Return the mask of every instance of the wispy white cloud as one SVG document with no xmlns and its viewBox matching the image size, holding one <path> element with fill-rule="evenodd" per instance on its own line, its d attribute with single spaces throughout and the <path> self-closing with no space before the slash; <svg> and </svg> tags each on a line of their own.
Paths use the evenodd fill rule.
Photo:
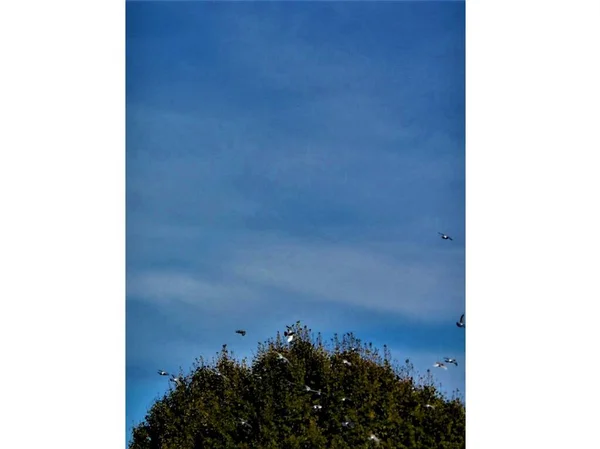
<svg viewBox="0 0 600 449">
<path fill-rule="evenodd" d="M 274 290 L 304 298 L 312 302 L 326 302 L 398 314 L 400 316 L 426 322 L 436 322 L 454 315 L 463 300 L 460 271 L 446 265 L 449 254 L 442 251 L 438 252 L 439 261 L 425 262 L 415 248 L 396 251 L 395 255 L 370 248 L 271 236 L 263 237 L 228 250 L 228 255 L 214 261 L 220 272 L 220 279 L 203 279 L 199 273 L 169 271 L 132 274 L 128 284 L 128 295 L 152 301 L 178 301 L 222 310 L 234 304 L 243 304 L 271 297 Z M 244 244 L 241 238 L 237 243 Z"/>
<path fill-rule="evenodd" d="M 460 286 L 450 280 L 449 272 L 444 266 L 407 259 L 399 260 L 367 250 L 340 245 L 330 245 L 322 243 L 283 241 L 271 246 L 240 250 L 232 269 L 237 275 L 248 281 L 300 294 L 313 299 L 395 313 L 418 320 L 435 321 L 445 318 L 463 300 L 459 296 Z M 440 296 L 445 290 L 448 295 Z"/>
<path fill-rule="evenodd" d="M 256 290 L 242 286 L 240 283 L 236 284 L 204 280 L 200 276 L 170 271 L 151 271 L 131 276 L 128 280 L 128 295 L 157 303 L 167 304 L 174 301 L 178 301 L 194 305 L 200 305 L 206 308 L 228 309 L 234 302 L 240 305 L 249 300 L 258 299 Z"/>
</svg>

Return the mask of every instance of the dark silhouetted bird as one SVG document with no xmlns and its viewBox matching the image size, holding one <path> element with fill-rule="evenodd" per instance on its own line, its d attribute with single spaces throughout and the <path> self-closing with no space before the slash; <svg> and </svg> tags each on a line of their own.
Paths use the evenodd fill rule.
<svg viewBox="0 0 600 449">
<path fill-rule="evenodd" d="M 445 240 L 454 240 L 451 237 L 446 234 L 439 232 L 437 233 L 440 234 L 441 238 Z"/>
<path fill-rule="evenodd" d="M 444 358 L 444 360 L 446 363 L 450 363 L 456 365 L 454 366 L 458 366 L 458 364 L 456 360 L 457 359 L 451 358 L 446 358 L 448 357 Z"/>
</svg>

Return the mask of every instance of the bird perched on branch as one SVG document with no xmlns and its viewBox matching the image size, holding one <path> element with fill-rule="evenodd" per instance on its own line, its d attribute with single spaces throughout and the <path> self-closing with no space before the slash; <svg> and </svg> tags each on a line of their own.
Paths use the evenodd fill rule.
<svg viewBox="0 0 600 449">
<path fill-rule="evenodd" d="M 284 331 L 284 336 L 285 336 L 288 343 L 291 343 L 295 336 L 295 332 L 291 331 Z"/>
</svg>

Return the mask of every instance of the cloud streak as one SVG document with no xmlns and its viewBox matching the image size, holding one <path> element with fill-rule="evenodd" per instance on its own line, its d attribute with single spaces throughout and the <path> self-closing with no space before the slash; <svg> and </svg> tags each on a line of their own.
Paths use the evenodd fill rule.
<svg viewBox="0 0 600 449">
<path fill-rule="evenodd" d="M 165 272 L 155 271 L 133 275 L 128 283 L 129 295 L 152 301 L 183 301 L 187 303 L 224 310 L 236 303 L 245 304 L 272 296 L 273 291 L 295 295 L 312 302 L 331 302 L 350 307 L 357 306 L 388 312 L 419 321 L 440 321 L 452 316 L 463 302 L 464 276 L 460 268 L 446 266 L 452 252 L 437 251 L 439 261 L 426 260 L 415 248 L 411 251 L 401 247 L 394 256 L 367 249 L 324 242 L 307 241 L 270 236 L 239 247 L 231 248 L 228 256 L 212 262 L 218 266 L 219 280 L 204 279 L 197 273 Z"/>
</svg>

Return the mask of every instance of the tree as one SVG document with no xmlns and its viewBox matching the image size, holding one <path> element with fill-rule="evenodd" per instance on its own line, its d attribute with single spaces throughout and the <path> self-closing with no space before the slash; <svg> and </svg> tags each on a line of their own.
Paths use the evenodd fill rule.
<svg viewBox="0 0 600 449">
<path fill-rule="evenodd" d="M 191 372 L 180 385 L 173 386 L 149 411 L 144 421 L 134 428 L 129 449 L 185 449 L 216 448 L 233 449 L 322 448 L 343 449 L 370 448 L 460 449 L 465 447 L 465 406 L 459 399 L 445 397 L 434 387 L 431 375 L 414 380 L 416 374 L 408 359 L 402 367 L 393 363 L 386 346 L 382 357 L 372 344 L 364 344 L 350 332 L 340 339 L 336 334 L 328 346 L 324 344 L 320 334 L 315 337 L 307 327 L 297 323 L 292 328 L 296 335 L 291 344 L 284 343 L 280 334 L 259 346 L 258 351 L 251 363 L 236 360 L 225 345 L 212 364 L 206 364 L 203 359 L 197 360 Z M 368 440 L 372 433 L 379 442 Z"/>
</svg>

